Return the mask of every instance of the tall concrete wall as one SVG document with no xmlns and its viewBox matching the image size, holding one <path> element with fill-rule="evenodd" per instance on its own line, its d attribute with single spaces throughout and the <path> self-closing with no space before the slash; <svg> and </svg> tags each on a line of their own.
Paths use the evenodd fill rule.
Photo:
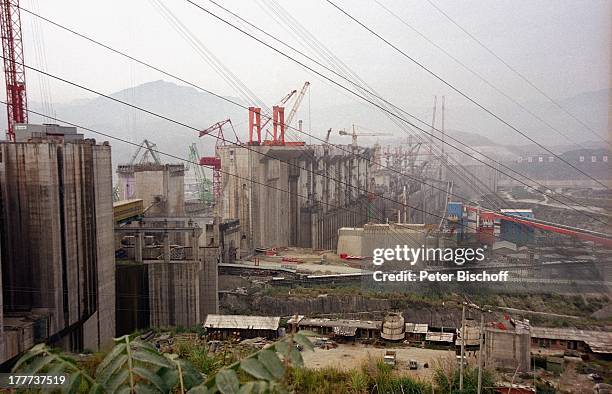
<svg viewBox="0 0 612 394">
<path fill-rule="evenodd" d="M 122 322 L 117 328 L 117 335 L 124 335 L 138 329 L 153 327 L 169 327 L 173 326 L 192 327 L 203 322 L 207 314 L 218 313 L 217 261 L 219 257 L 219 246 L 201 247 L 200 242 L 204 229 L 189 218 L 174 218 L 170 220 L 163 218 L 152 218 L 116 228 L 115 232 L 118 234 L 116 248 L 122 252 L 122 264 L 118 265 L 117 274 L 118 294 L 117 314 L 130 322 Z"/>
<path fill-rule="evenodd" d="M 503 330 L 488 327 L 485 331 L 485 364 L 487 367 L 505 369 L 514 371 L 525 372 L 530 371 L 530 335 L 529 331 L 523 331 Z"/>
<path fill-rule="evenodd" d="M 147 261 L 149 289 L 150 327 L 169 327 L 173 326 L 192 327 L 203 322 L 199 307 L 200 301 L 200 281 L 198 281 L 201 262 L 197 261 L 178 261 L 169 263 L 162 261 Z"/>
<path fill-rule="evenodd" d="M 48 313 L 48 334 L 52 335 L 63 330 L 70 338 L 62 343 L 74 350 L 81 350 L 87 337 L 87 345 L 96 348 L 112 339 L 115 325 L 114 290 L 114 273 L 111 160 L 110 145 L 96 145 L 92 140 L 70 143 L 53 142 L 0 143 L 0 198 L 2 202 L 2 264 L 4 311 L 25 316 L 33 311 Z"/>
<path fill-rule="evenodd" d="M 350 147 L 346 150 L 355 149 L 356 155 L 328 146 L 260 146 L 240 147 L 231 146 L 218 149 L 217 153 L 220 158 L 223 172 L 222 179 L 222 198 L 219 205 L 219 210 L 222 220 L 240 219 L 241 242 L 240 249 L 247 255 L 255 249 L 282 246 L 296 246 L 332 249 L 336 247 L 337 231 L 340 227 L 363 225 L 368 219 L 368 203 L 366 199 L 369 182 L 369 163 L 370 149 Z"/>
<path fill-rule="evenodd" d="M 143 199 L 145 207 L 150 207 L 146 214 L 149 216 L 185 216 L 184 185 L 184 173 L 185 169 L 183 164 L 135 164 L 133 165 L 119 165 L 117 171 L 119 178 L 119 182 L 118 186 L 120 199 L 125 199 L 136 198 Z"/>
</svg>

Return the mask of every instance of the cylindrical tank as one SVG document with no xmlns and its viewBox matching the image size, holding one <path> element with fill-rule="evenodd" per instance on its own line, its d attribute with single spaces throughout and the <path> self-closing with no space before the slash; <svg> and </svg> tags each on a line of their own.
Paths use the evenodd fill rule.
<svg viewBox="0 0 612 394">
<path fill-rule="evenodd" d="M 399 313 L 391 313 L 387 314 L 383 320 L 382 326 L 381 337 L 386 340 L 397 341 L 405 339 L 405 322 L 401 312 Z"/>
</svg>

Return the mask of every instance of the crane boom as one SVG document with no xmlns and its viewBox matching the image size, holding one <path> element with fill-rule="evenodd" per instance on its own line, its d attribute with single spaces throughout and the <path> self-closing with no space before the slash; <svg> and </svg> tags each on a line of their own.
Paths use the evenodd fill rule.
<svg viewBox="0 0 612 394">
<path fill-rule="evenodd" d="M 339 130 L 339 134 L 342 135 L 350 135 L 352 138 L 352 143 L 355 147 L 357 144 L 357 137 L 362 136 L 388 136 L 393 135 L 389 133 L 371 132 L 357 133 L 355 129 L 356 129 L 356 125 L 354 123 L 352 126 L 352 132 L 349 132 L 345 130 Z"/>
<path fill-rule="evenodd" d="M 0 23 L 4 61 L 4 67 L 6 87 L 8 127 L 8 137 L 9 141 L 15 141 L 15 124 L 20 123 L 27 123 L 27 101 L 25 75 L 24 57 L 21 24 L 19 0 L 0 0 Z"/>
<path fill-rule="evenodd" d="M 301 103 L 310 84 L 310 82 L 306 81 L 303 86 L 289 114 L 285 120 L 285 125 L 289 127 Z"/>
</svg>

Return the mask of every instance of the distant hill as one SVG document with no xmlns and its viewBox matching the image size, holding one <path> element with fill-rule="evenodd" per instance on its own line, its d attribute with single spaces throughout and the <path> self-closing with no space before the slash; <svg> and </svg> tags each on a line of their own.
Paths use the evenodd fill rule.
<svg viewBox="0 0 612 394">
<path fill-rule="evenodd" d="M 160 149 L 181 157 L 187 157 L 188 145 L 197 141 L 201 155 L 211 155 L 214 151 L 215 140 L 209 137 L 197 138 L 197 131 L 163 120 L 102 97 L 82 99 L 63 104 L 53 104 L 57 117 L 139 143 L 146 137 L 156 143 Z M 129 102 L 198 129 L 203 129 L 218 121 L 231 118 L 236 126 L 238 134 L 244 141 L 246 134 L 246 110 L 213 96 L 190 87 L 159 80 L 112 93 L 112 97 Z M 481 151 L 502 157 L 507 157 L 529 150 L 537 150 L 525 139 L 471 106 L 463 104 L 447 105 L 448 134 L 470 146 L 482 147 Z M 350 137 L 338 136 L 338 129 L 351 127 L 352 122 L 379 132 L 395 131 L 392 137 L 375 137 L 359 139 L 361 143 L 372 144 L 377 141 L 383 144 L 405 141 L 406 137 L 386 116 L 366 104 L 353 102 L 323 107 L 319 107 L 313 102 L 311 131 L 313 135 L 323 138 L 327 129 L 332 127 L 331 143 L 350 143 Z M 561 100 L 560 104 L 601 134 L 605 135 L 611 90 L 605 89 L 584 93 Z M 594 136 L 550 103 L 541 101 L 527 104 L 533 111 L 552 123 L 573 139 L 589 146 L 598 146 Z M 549 146 L 553 145 L 555 151 L 564 151 L 569 143 L 554 132 L 541 125 L 527 114 L 509 104 L 507 109 L 514 117 L 508 117 L 511 123 L 516 124 L 529 135 Z M 114 164 L 128 161 L 134 151 L 134 147 L 111 140 Z M 428 108 L 407 108 L 407 110 L 426 119 Z M 0 120 L 5 124 L 6 114 L 0 110 Z M 30 101 L 32 109 L 40 109 L 40 105 Z M 34 115 L 30 122 L 43 122 Z M 100 141 L 106 138 L 89 134 Z M 307 137 L 301 136 L 308 142 L 317 143 Z M 234 138 L 228 129 L 226 138 Z M 239 98 L 227 97 L 240 103 Z"/>
<path fill-rule="evenodd" d="M 54 104 L 56 117 L 128 140 L 138 144 L 145 138 L 155 142 L 160 150 L 182 157 L 187 158 L 188 146 L 193 142 L 197 142 L 201 155 L 209 155 L 213 153 L 216 140 L 211 137 L 198 138 L 197 131 L 153 116 L 102 97 L 92 99 L 80 100 L 63 104 Z M 216 122 L 229 118 L 233 119 L 234 123 L 243 123 L 247 116 L 246 110 L 206 93 L 197 90 L 193 88 L 159 80 L 109 94 L 115 98 L 125 101 L 198 129 L 203 129 Z M 113 165 L 128 161 L 136 148 L 118 141 L 108 140 L 112 145 Z M 83 131 L 88 136 L 101 141 L 107 138 Z M 43 122 L 41 118 L 31 117 L 30 122 Z M 235 139 L 229 129 L 227 139 Z M 40 106 L 31 102 L 32 108 L 36 109 Z M 227 97 L 235 101 L 240 102 L 239 98 Z M 177 161 L 169 157 L 168 161 Z"/>
</svg>

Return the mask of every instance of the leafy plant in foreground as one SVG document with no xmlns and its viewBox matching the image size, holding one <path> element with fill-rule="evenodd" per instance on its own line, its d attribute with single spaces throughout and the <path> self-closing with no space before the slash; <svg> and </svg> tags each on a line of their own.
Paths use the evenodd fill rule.
<svg viewBox="0 0 612 394">
<path fill-rule="evenodd" d="M 314 347 L 304 333 L 293 334 L 230 365 L 219 370 L 216 374 L 206 377 L 189 362 L 174 354 L 162 354 L 148 342 L 137 339 L 132 341 L 128 335 L 115 339 L 116 344 L 97 367 L 94 376 L 65 355 L 55 353 L 43 344 L 36 345 L 15 364 L 13 371 L 23 374 L 64 374 L 68 376 L 68 383 L 62 388 L 65 393 L 87 392 L 93 393 L 184 393 L 205 394 L 209 393 L 236 394 L 242 393 L 285 392 L 282 382 L 289 366 L 303 367 L 303 359 L 296 345 L 312 351 Z"/>
</svg>

